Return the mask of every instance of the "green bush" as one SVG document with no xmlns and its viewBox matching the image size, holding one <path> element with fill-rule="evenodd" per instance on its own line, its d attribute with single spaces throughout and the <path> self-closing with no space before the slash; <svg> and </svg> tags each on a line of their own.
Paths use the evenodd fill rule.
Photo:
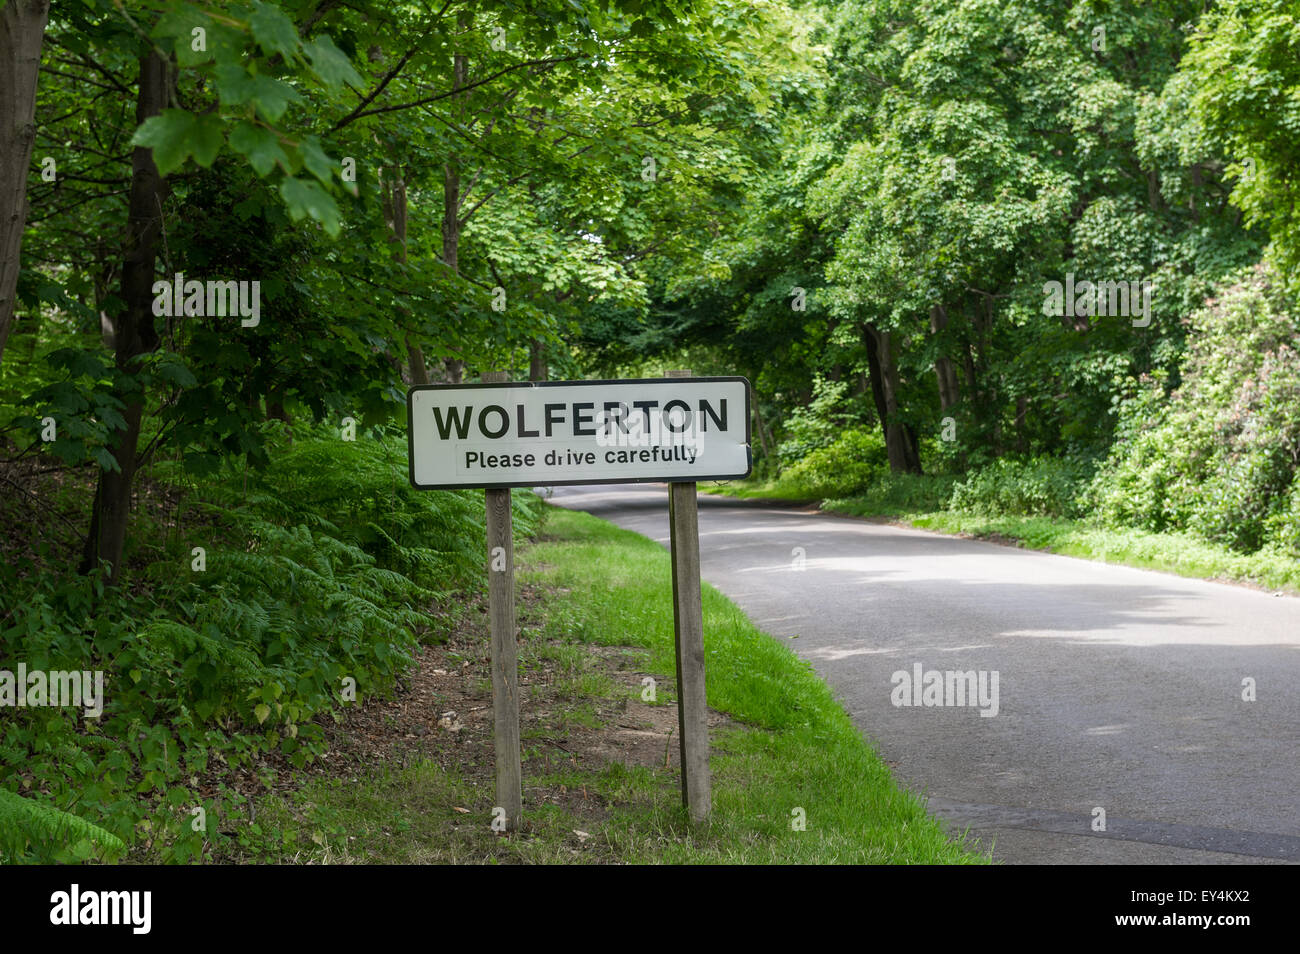
<svg viewBox="0 0 1300 954">
<path fill-rule="evenodd" d="M 1068 459 L 1044 457 L 1036 457 L 1026 460 L 1000 459 L 969 474 L 954 485 L 947 509 L 982 515 L 1009 515 L 1075 517 L 1082 514 L 1085 506 L 1079 498 L 1093 472 L 1088 463 Z"/>
<path fill-rule="evenodd" d="M 925 513 L 943 510 L 948 504 L 956 478 L 947 474 L 930 475 L 893 474 L 884 471 L 854 494 L 852 499 L 829 500 L 823 506 L 840 512 L 864 515 L 901 515 Z"/>
<path fill-rule="evenodd" d="M 861 492 L 883 474 L 888 467 L 884 439 L 877 430 L 860 429 L 847 430 L 828 446 L 813 450 L 783 473 L 778 484 L 781 491 L 798 497 L 825 498 L 850 496 Z"/>
<path fill-rule="evenodd" d="M 1267 535 L 1271 547 L 1287 555 L 1300 556 L 1300 470 L 1298 470 L 1288 496 L 1288 503 L 1286 509 L 1279 509 L 1267 519 Z"/>
<path fill-rule="evenodd" d="M 1300 456 L 1300 325 L 1295 308 L 1273 275 L 1262 266 L 1239 273 L 1190 320 L 1189 349 L 1181 368 L 1182 385 L 1167 398 L 1158 382 L 1150 382 L 1121 407 L 1116 442 L 1087 495 L 1106 524 L 1158 531 L 1181 529 L 1248 554 L 1273 543 L 1285 548 L 1294 546 L 1294 489 Z"/>
<path fill-rule="evenodd" d="M 835 443 L 857 417 L 854 406 L 856 402 L 848 396 L 849 382 L 828 380 L 818 376 L 813 383 L 813 398 L 808 404 L 795 407 L 784 423 L 785 438 L 777 449 L 777 457 L 782 466 L 790 466 L 800 461 L 813 451 L 826 448 Z"/>
</svg>

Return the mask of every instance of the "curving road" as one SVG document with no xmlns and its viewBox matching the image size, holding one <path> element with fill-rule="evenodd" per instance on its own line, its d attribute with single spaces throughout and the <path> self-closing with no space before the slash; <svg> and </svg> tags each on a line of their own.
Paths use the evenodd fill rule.
<svg viewBox="0 0 1300 954">
<path fill-rule="evenodd" d="M 702 576 L 741 606 L 753 621 L 813 663 L 904 786 L 928 796 L 930 811 L 1010 863 L 1300 863 L 1300 599 L 791 508 L 700 495 Z M 553 503 L 589 512 L 668 544 L 667 492 L 663 484 L 553 488 Z M 961 676 L 924 694 L 901 681 L 920 667 L 923 690 L 930 671 L 985 674 L 984 695 L 960 704 Z M 1243 701 L 1247 679 L 1254 680 L 1256 701 Z"/>
</svg>

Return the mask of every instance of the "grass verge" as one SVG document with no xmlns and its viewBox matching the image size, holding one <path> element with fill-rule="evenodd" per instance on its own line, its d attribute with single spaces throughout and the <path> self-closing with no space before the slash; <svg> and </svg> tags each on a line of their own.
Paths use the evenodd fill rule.
<svg viewBox="0 0 1300 954">
<path fill-rule="evenodd" d="M 753 625 L 735 605 L 706 584 L 703 599 L 708 695 L 712 718 L 714 819 L 706 832 L 692 832 L 681 807 L 676 756 L 673 639 L 670 569 L 667 552 L 654 542 L 585 514 L 551 508 L 542 538 L 520 552 L 520 583 L 538 596 L 523 627 L 524 710 L 546 705 L 545 724 L 525 722 L 525 831 L 505 838 L 490 831 L 491 777 L 470 778 L 454 761 L 430 759 L 310 783 L 293 795 L 269 797 L 258 810 L 259 830 L 275 848 L 263 860 L 390 862 L 835 863 L 980 863 L 988 860 L 950 841 L 914 795 L 901 791 L 812 667 Z M 635 765 L 616 758 L 590 756 L 609 747 L 576 742 L 613 726 L 639 724 L 652 709 L 668 733 L 655 738 L 655 757 Z M 590 661 L 629 651 L 656 681 L 654 706 L 646 706 L 639 672 L 622 682 L 601 675 Z M 565 667 L 547 682 L 536 677 L 544 662 Z M 561 688 L 538 701 L 541 682 Z M 307 831 L 307 839 L 283 837 L 285 831 Z M 569 723 L 575 735 L 554 727 Z"/>
</svg>

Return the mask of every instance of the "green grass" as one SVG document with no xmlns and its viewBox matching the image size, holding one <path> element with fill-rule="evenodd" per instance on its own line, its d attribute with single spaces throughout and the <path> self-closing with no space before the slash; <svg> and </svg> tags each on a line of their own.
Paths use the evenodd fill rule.
<svg viewBox="0 0 1300 954">
<path fill-rule="evenodd" d="M 257 819 L 275 858 L 385 863 L 492 861 L 561 863 L 595 861 L 643 863 L 987 863 L 988 859 L 953 844 L 916 797 L 901 790 L 821 679 L 785 646 L 755 627 L 735 605 L 706 584 L 703 593 L 708 702 L 733 720 L 733 726 L 715 733 L 712 754 L 714 813 L 707 830 L 692 830 L 682 808 L 677 770 L 611 763 L 595 769 L 567 768 L 529 756 L 533 739 L 524 738 L 525 832 L 504 839 L 493 834 L 484 820 L 491 809 L 490 786 L 469 784 L 453 772 L 428 763 L 361 776 L 346 784 L 314 782 L 289 800 L 268 798 Z M 581 660 L 591 645 L 642 647 L 644 670 L 662 675 L 675 672 L 670 570 L 667 552 L 656 543 L 588 515 L 551 508 L 542 539 L 519 553 L 520 581 L 544 587 L 542 631 L 532 638 L 557 641 L 548 648 L 522 654 L 526 665 L 543 657 L 562 665 L 575 706 L 572 723 L 594 723 L 589 703 L 624 690 L 590 672 Z M 583 793 L 581 809 L 542 798 L 562 787 L 568 793 Z M 807 822 L 803 831 L 791 825 L 799 813 Z M 672 698 L 665 685 L 658 702 Z"/>
<path fill-rule="evenodd" d="M 709 834 L 701 839 L 662 838 L 681 822 L 676 788 L 613 813 L 603 829 L 626 861 L 757 862 L 948 863 L 978 860 L 950 843 L 916 798 L 900 790 L 811 666 L 757 627 L 725 596 L 705 584 L 703 598 L 708 702 L 745 726 L 724 732 L 713 755 L 715 817 Z M 651 672 L 671 673 L 675 670 L 670 569 L 666 551 L 654 542 L 584 514 L 558 510 L 548 515 L 548 539 L 527 550 L 522 561 L 527 581 L 570 589 L 545 628 L 550 635 L 608 645 L 631 645 L 647 648 Z M 791 830 L 794 809 L 804 809 L 806 831 Z"/>
<path fill-rule="evenodd" d="M 809 496 L 799 488 L 779 479 L 760 478 L 750 478 L 741 480 L 700 484 L 699 489 L 705 493 L 734 497 L 738 499 L 780 499 L 803 502 L 815 502 L 817 498 Z"/>
<path fill-rule="evenodd" d="M 569 814 L 556 805 L 526 805 L 528 836 L 506 839 L 492 834 L 480 809 L 484 793 L 455 773 L 428 761 L 405 767 L 386 766 L 355 780 L 318 781 L 297 792 L 291 802 L 282 798 L 267 799 L 257 816 L 257 825 L 272 848 L 252 857 L 269 862 L 396 864 L 461 864 L 506 862 L 565 863 L 585 860 L 577 849 L 591 850 L 575 833 Z"/>
</svg>

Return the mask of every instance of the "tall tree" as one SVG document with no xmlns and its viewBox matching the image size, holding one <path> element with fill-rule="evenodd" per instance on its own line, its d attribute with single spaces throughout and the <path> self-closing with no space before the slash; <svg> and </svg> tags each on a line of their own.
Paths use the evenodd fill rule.
<svg viewBox="0 0 1300 954">
<path fill-rule="evenodd" d="M 120 580 L 142 417 L 146 396 L 136 375 L 140 368 L 140 358 L 158 349 L 159 339 L 153 312 L 153 285 L 162 232 L 162 209 L 167 190 L 166 180 L 160 174 L 150 148 L 137 145 L 132 154 L 132 173 L 120 292 L 123 308 L 115 323 L 115 361 L 118 372 L 117 397 L 124 403 L 124 426 L 116 432 L 109 448 L 116 466 L 100 472 L 81 568 L 82 572 L 107 563 L 111 583 Z M 169 95 L 169 63 L 154 49 L 140 59 L 136 120 L 139 125 L 161 114 Z"/>
<path fill-rule="evenodd" d="M 16 294 L 23 234 L 27 215 L 27 181 L 36 131 L 35 105 L 42 44 L 49 11 L 49 0 L 9 0 L 0 4 L 0 361 L 3 356 L 15 312 Z"/>
</svg>

